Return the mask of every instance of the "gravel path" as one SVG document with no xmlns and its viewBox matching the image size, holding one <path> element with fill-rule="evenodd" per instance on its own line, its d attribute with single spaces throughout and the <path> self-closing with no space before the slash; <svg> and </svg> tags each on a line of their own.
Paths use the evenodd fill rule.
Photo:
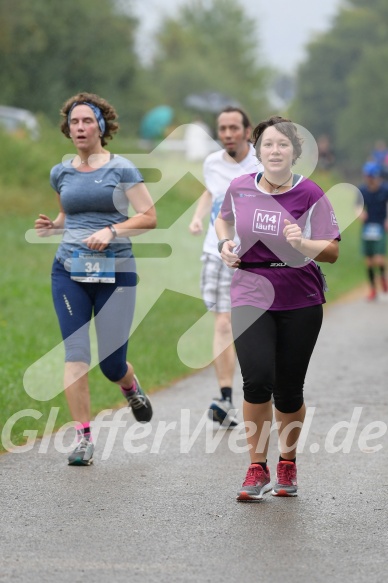
<svg viewBox="0 0 388 583">
<path fill-rule="evenodd" d="M 70 436 L 61 434 L 37 443 L 30 452 L 0 456 L 0 581 L 42 583 L 115 582 L 147 583 L 260 581 L 275 583 L 380 582 L 386 580 L 388 537 L 388 393 L 388 303 L 380 300 L 370 305 L 359 298 L 326 308 L 323 328 L 305 384 L 309 426 L 298 456 L 299 497 L 290 500 L 269 496 L 260 504 L 240 504 L 234 501 L 249 462 L 240 430 L 218 430 L 203 414 L 216 392 L 214 372 L 211 367 L 152 396 L 155 415 L 150 426 L 135 426 L 131 412 L 123 409 L 105 417 L 112 429 L 102 428 L 98 438 L 94 466 L 83 468 L 67 467 L 65 454 L 56 450 Z M 277 445 L 273 435 L 268 462 L 274 476 L 277 457 Z M 241 379 L 236 375 L 235 405 L 242 407 Z"/>
</svg>

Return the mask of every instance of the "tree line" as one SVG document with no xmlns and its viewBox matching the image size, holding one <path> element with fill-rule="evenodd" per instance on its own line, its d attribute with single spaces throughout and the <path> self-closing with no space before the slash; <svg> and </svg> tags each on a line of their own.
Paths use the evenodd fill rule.
<svg viewBox="0 0 388 583">
<path fill-rule="evenodd" d="M 165 18 L 157 34 L 155 56 L 151 63 L 143 65 L 135 49 L 135 37 L 139 24 L 135 16 L 132 0 L 67 0 L 63 2 L 48 2 L 44 0 L 0 0 L 0 104 L 24 108 L 43 114 L 56 123 L 61 105 L 70 96 L 82 90 L 98 93 L 113 103 L 119 112 L 121 125 L 133 133 L 137 131 L 142 116 L 151 108 L 161 104 L 171 105 L 174 109 L 177 123 L 190 122 L 193 115 L 185 106 L 185 99 L 189 94 L 216 91 L 224 93 L 247 109 L 257 120 L 267 111 L 266 94 L 267 68 L 257 60 L 258 37 L 257 30 L 236 0 L 189 0 L 174 17 Z"/>
<path fill-rule="evenodd" d="M 267 101 L 268 88 L 272 73 L 259 58 L 260 36 L 252 19 L 248 17 L 237 0 L 187 0 L 173 17 L 165 17 L 156 35 L 154 57 L 150 63 L 144 65 L 135 49 L 135 39 L 139 26 L 134 9 L 134 0 L 67 0 L 63 2 L 48 2 L 44 0 L 0 0 L 0 104 L 25 108 L 44 115 L 56 123 L 60 107 L 69 96 L 82 90 L 95 92 L 105 97 L 117 107 L 122 127 L 132 136 L 138 132 L 142 116 L 153 107 L 162 104 L 173 106 L 176 125 L 191 121 L 195 114 L 184 104 L 188 94 L 218 91 L 240 103 L 255 124 L 272 110 Z M 351 167 L 359 168 L 378 139 L 388 139 L 388 117 L 386 111 L 388 47 L 388 4 L 386 0 L 347 0 L 333 21 L 331 28 L 308 45 L 306 61 L 299 68 L 296 80 L 296 96 L 288 111 L 291 118 L 308 129 L 317 138 L 324 134 L 332 141 L 337 159 Z"/>
<path fill-rule="evenodd" d="M 388 123 L 387 106 L 388 84 L 387 68 L 388 64 L 388 4 L 386 0 L 348 0 L 334 20 L 330 30 L 313 41 L 308 47 L 306 60 L 299 69 L 296 82 L 297 92 L 295 101 L 290 110 L 291 115 L 312 132 L 315 137 L 324 134 L 328 135 L 334 147 L 338 159 L 351 170 L 359 169 L 372 149 L 375 142 L 380 139 L 388 140 Z"/>
</svg>

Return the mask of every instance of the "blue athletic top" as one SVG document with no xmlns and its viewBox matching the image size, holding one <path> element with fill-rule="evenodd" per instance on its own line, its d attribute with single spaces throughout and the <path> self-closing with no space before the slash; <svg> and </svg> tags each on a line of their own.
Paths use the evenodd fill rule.
<svg viewBox="0 0 388 583">
<path fill-rule="evenodd" d="M 128 212 L 129 202 L 125 192 L 136 184 L 144 181 L 140 171 L 128 160 L 120 156 L 114 155 L 108 163 L 94 171 L 86 172 L 80 172 L 71 165 L 71 160 L 59 164 L 53 167 L 50 174 L 50 183 L 53 188 L 60 196 L 61 203 L 66 216 L 63 237 L 56 254 L 57 259 L 64 263 L 66 259 L 71 258 L 74 250 L 91 252 L 82 241 L 95 232 L 111 224 L 118 224 L 128 219 Z M 130 239 L 126 237 L 118 237 L 106 248 L 114 252 L 116 257 L 132 257 L 132 245 Z"/>
<path fill-rule="evenodd" d="M 364 204 L 368 217 L 366 223 L 375 223 L 383 225 L 387 217 L 388 189 L 388 185 L 383 182 L 378 190 L 374 192 L 370 191 L 365 184 L 364 184 L 359 187 L 362 197 L 358 194 L 357 203 L 363 205 Z"/>
</svg>

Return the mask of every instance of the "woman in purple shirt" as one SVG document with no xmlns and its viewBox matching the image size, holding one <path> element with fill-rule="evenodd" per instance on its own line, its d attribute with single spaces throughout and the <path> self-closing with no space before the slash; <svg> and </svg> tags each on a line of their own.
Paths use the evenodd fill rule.
<svg viewBox="0 0 388 583">
<path fill-rule="evenodd" d="M 340 234 L 334 212 L 323 191 L 312 181 L 292 172 L 291 168 L 302 153 L 302 141 L 294 124 L 286 119 L 275 116 L 260 123 L 252 133 L 258 157 L 264 168 L 263 172 L 241 176 L 231 183 L 216 223 L 220 255 L 227 266 L 236 268 L 231 287 L 232 321 L 234 340 L 243 378 L 244 399 L 243 410 L 251 461 L 245 480 L 237 496 L 238 501 L 261 501 L 264 493 L 271 491 L 276 496 L 297 496 L 296 461 L 296 448 L 305 415 L 303 388 L 308 365 L 321 327 L 325 288 L 324 279 L 315 261 L 334 263 L 338 259 Z M 272 489 L 267 461 L 267 454 L 273 414 L 272 399 L 274 403 L 279 436 L 280 452 L 276 482 Z M 232 241 L 236 233 L 239 244 Z"/>
</svg>

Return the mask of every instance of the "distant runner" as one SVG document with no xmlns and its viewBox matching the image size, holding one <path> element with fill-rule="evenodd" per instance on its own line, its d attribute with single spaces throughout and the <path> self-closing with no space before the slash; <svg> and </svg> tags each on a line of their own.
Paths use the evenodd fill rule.
<svg viewBox="0 0 388 583">
<path fill-rule="evenodd" d="M 217 122 L 218 137 L 225 148 L 209 155 L 204 162 L 204 178 L 207 190 L 201 196 L 189 228 L 193 235 L 203 234 L 203 218 L 210 213 L 210 220 L 203 247 L 202 261 L 201 288 L 203 299 L 208 310 L 215 314 L 213 344 L 214 366 L 221 395 L 212 401 L 209 411 L 211 419 L 225 425 L 233 426 L 237 424 L 234 415 L 234 408 L 232 400 L 232 386 L 236 360 L 230 318 L 230 285 L 234 270 L 226 267 L 221 259 L 214 224 L 226 192 L 232 180 L 242 174 L 256 172 L 261 168 L 250 139 L 252 129 L 247 114 L 238 108 L 228 107 L 219 114 Z"/>
<path fill-rule="evenodd" d="M 388 229 L 387 211 L 388 197 L 388 185 L 381 179 L 381 169 L 378 163 L 371 161 L 365 164 L 363 168 L 364 183 L 359 188 L 356 204 L 357 208 L 357 214 L 362 223 L 362 230 L 361 234 L 362 246 L 362 253 L 365 258 L 368 279 L 370 286 L 370 290 L 367 297 L 368 302 L 377 299 L 377 285 L 375 271 L 378 273 L 381 289 L 384 293 L 388 293 L 388 286 L 386 276 L 386 233 Z"/>
</svg>

